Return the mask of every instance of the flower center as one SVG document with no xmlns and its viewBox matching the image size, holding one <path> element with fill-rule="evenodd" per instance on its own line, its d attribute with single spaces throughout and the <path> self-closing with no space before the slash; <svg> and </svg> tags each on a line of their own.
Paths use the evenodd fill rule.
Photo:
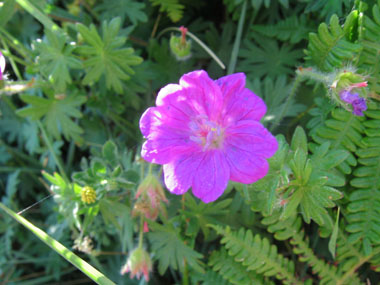
<svg viewBox="0 0 380 285">
<path fill-rule="evenodd" d="M 210 149 L 221 148 L 224 138 L 224 130 L 216 122 L 210 121 L 206 115 L 199 115 L 189 123 L 189 125 L 191 132 L 190 139 L 198 143 L 203 146 L 203 151 Z"/>
</svg>

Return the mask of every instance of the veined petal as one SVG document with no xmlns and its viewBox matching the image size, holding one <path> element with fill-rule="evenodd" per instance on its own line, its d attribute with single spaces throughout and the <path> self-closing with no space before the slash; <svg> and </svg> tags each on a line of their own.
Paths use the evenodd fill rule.
<svg viewBox="0 0 380 285">
<path fill-rule="evenodd" d="M 144 159 L 150 162 L 161 164 L 167 163 L 174 160 L 175 158 L 183 153 L 190 152 L 200 149 L 200 146 L 190 139 L 190 131 L 186 124 L 186 121 L 181 122 L 169 117 L 157 107 L 147 109 L 140 120 L 140 128 L 142 133 L 147 140 L 143 145 L 142 148 L 141 154 Z"/>
<path fill-rule="evenodd" d="M 169 191 L 172 193 L 179 195 L 183 194 L 188 191 L 192 184 L 193 178 L 196 170 L 200 164 L 205 154 L 204 152 L 199 152 L 195 151 L 195 152 L 184 154 L 176 160 L 168 163 L 163 166 L 165 184 Z"/>
<path fill-rule="evenodd" d="M 237 182 L 244 183 L 252 183 L 262 178 L 267 174 L 269 167 L 268 163 L 265 159 L 274 155 L 278 148 L 278 143 L 274 136 L 259 123 L 256 121 L 246 120 L 248 121 L 240 121 L 236 126 L 229 128 L 224 147 L 226 159 L 230 168 L 231 175 L 230 179 Z"/>
<path fill-rule="evenodd" d="M 220 113 L 223 103 L 223 97 L 221 91 L 219 87 L 213 80 L 209 78 L 208 74 L 202 70 L 192 72 L 188 73 L 182 76 L 180 80 L 180 85 L 186 90 L 187 94 L 187 101 L 197 115 L 206 115 L 209 119 L 214 121 L 219 119 Z"/>
<path fill-rule="evenodd" d="M 266 112 L 266 106 L 263 100 L 251 91 L 245 87 L 246 82 L 246 78 L 244 73 L 238 73 L 234 74 L 228 75 L 216 80 L 216 82 L 220 87 L 223 95 L 224 105 L 223 110 L 224 124 L 228 125 L 232 123 L 243 119 L 246 120 L 259 120 L 263 117 Z"/>
<path fill-rule="evenodd" d="M 228 152 L 228 147 L 233 146 L 233 147 L 242 149 L 247 152 L 246 155 L 249 153 L 254 155 L 258 154 L 264 158 L 268 158 L 274 155 L 278 148 L 278 143 L 275 137 L 260 123 L 256 121 L 250 120 L 239 121 L 236 125 L 230 127 L 226 130 L 225 143 L 225 152 Z"/>
<path fill-rule="evenodd" d="M 208 150 L 205 154 L 199 166 L 196 170 L 195 175 L 193 179 L 192 190 L 193 194 L 200 199 L 205 203 L 208 203 L 214 201 L 222 195 L 227 186 L 230 175 L 230 169 L 224 155 L 221 151 L 217 150 Z"/>
</svg>

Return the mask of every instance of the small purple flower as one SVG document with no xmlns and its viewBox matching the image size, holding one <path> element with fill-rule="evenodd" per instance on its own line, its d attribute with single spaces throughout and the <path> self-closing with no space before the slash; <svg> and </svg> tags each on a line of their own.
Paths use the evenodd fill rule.
<svg viewBox="0 0 380 285">
<path fill-rule="evenodd" d="M 170 192 L 179 195 L 184 194 L 191 187 L 194 195 L 206 203 L 214 201 L 223 194 L 229 180 L 247 184 L 252 183 L 262 178 L 267 174 L 269 166 L 266 159 L 272 157 L 277 150 L 278 144 L 275 138 L 259 121 L 266 112 L 266 106 L 263 100 L 245 87 L 245 74 L 239 73 L 226 76 L 213 81 L 204 70 L 189 72 L 181 77 L 179 84 L 170 84 L 161 89 L 156 100 L 156 107 L 148 108 L 140 119 L 140 128 L 143 135 L 147 140 L 143 145 L 141 154 L 144 159 L 150 162 L 163 165 L 165 185 Z"/>
<path fill-rule="evenodd" d="M 355 115 L 360 116 L 364 116 L 363 111 L 366 111 L 367 109 L 366 101 L 365 98 L 360 97 L 358 93 L 351 93 L 351 92 L 347 90 L 342 90 L 344 91 L 340 92 L 340 99 L 345 102 L 351 105 L 352 107 L 352 113 Z"/>
</svg>

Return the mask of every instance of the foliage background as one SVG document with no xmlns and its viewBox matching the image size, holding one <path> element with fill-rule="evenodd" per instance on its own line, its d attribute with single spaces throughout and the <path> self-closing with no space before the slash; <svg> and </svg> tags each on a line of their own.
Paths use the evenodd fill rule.
<svg viewBox="0 0 380 285">
<path fill-rule="evenodd" d="M 6 77 L 2 84 L 0 103 L 0 193 L 2 203 L 17 211 L 25 210 L 22 215 L 96 267 L 117 284 L 142 284 L 146 281 L 120 275 L 120 270 L 139 239 L 140 219 L 132 215 L 137 188 L 150 168 L 138 155 L 142 139 L 137 123 L 143 111 L 153 104 L 158 90 L 166 84 L 177 82 L 182 73 L 204 68 L 214 80 L 227 73 L 246 72 L 247 86 L 265 99 L 269 109 L 263 123 L 279 138 L 280 150 L 270 161 L 271 169 L 266 178 L 252 185 L 245 186 L 232 183 L 219 201 L 206 205 L 187 194 L 182 198 L 167 193 L 168 203 L 156 221 L 149 222 L 150 231 L 144 235 L 144 246 L 150 253 L 154 264 L 150 284 L 274 284 L 278 282 L 286 284 L 378 284 L 380 259 L 380 110 L 378 101 L 380 90 L 380 1 L 254 0 L 195 1 L 181 0 L 76 0 L 72 1 L 54 0 L 6 0 L 0 7 L 0 48 L 7 60 Z M 0 281 L 4 284 L 80 284 L 92 283 L 87 277 L 42 243 L 3 212 L 0 213 Z M 367 95 L 369 108 L 364 117 L 356 117 L 328 98 L 328 82 L 345 70 L 353 70 L 368 81 Z M 178 61 L 169 46 L 170 33 L 164 29 L 182 25 L 201 40 L 228 66 L 225 71 L 196 43 L 192 41 L 192 56 L 184 61 Z M 88 205 L 80 199 L 83 186 L 92 187 L 96 192 L 96 202 Z M 159 176 L 161 170 L 155 166 L 152 171 Z"/>
</svg>

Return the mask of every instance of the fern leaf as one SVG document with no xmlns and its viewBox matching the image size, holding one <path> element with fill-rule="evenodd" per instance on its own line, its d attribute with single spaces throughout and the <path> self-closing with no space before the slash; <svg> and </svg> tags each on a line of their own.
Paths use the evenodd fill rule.
<svg viewBox="0 0 380 285">
<path fill-rule="evenodd" d="M 214 251 L 210 257 L 209 264 L 212 268 L 215 271 L 222 275 L 224 279 L 228 281 L 233 284 L 273 284 L 267 280 L 266 281 L 260 276 L 256 274 L 252 271 L 247 271 L 247 267 L 241 263 L 234 260 L 234 258 L 230 256 L 224 248 L 219 251 Z"/>
<path fill-rule="evenodd" d="M 255 25 L 251 28 L 255 31 L 265 36 L 274 37 L 282 41 L 288 41 L 293 44 L 295 44 L 308 37 L 308 33 L 313 29 L 307 25 L 306 16 L 302 14 L 300 17 L 294 16 L 289 17 L 279 22 L 274 25 Z"/>
<path fill-rule="evenodd" d="M 285 221 L 279 221 L 280 212 L 279 211 L 273 215 L 266 217 L 262 220 L 263 224 L 268 226 L 268 231 L 274 234 L 275 238 L 279 240 L 284 240 L 291 239 L 290 242 L 293 246 L 293 252 L 298 255 L 301 262 L 306 262 L 311 267 L 314 274 L 318 274 L 320 278 L 320 284 L 337 284 L 340 279 L 341 279 L 342 275 L 336 266 L 330 265 L 325 262 L 316 256 L 308 244 L 308 240 L 305 236 L 304 232 L 301 228 L 302 220 L 294 214 Z M 351 283 L 354 284 L 361 284 L 359 283 Z"/>
<path fill-rule="evenodd" d="M 378 79 L 380 75 L 380 53 L 378 52 L 380 49 L 380 1 L 378 1 L 378 4 L 373 6 L 372 13 L 373 19 L 366 15 L 364 16 L 363 25 L 363 33 L 361 43 L 363 46 L 363 50 L 360 57 L 360 66 L 364 66 L 366 73 L 369 73 L 371 75 L 368 79 L 369 87 L 371 92 L 375 93 L 380 94 L 380 83 Z"/>
<path fill-rule="evenodd" d="M 345 162 L 344 160 L 337 168 L 345 174 L 351 173 L 351 167 L 352 167 L 357 165 L 357 161 L 353 153 L 361 146 L 362 134 L 364 131 L 364 127 L 361 123 L 363 118 L 354 115 L 343 109 L 336 108 L 331 113 L 332 118 L 325 121 L 323 126 L 318 127 L 311 133 L 315 133 L 312 136 L 313 140 L 319 144 L 322 144 L 327 141 L 331 142 L 330 150 L 348 150 L 350 154 Z M 313 152 L 315 152 L 315 144 L 310 146 Z"/>
<path fill-rule="evenodd" d="M 235 261 L 240 262 L 247 267 L 247 271 L 253 270 L 254 271 L 265 276 L 272 276 L 283 281 L 284 284 L 304 284 L 295 277 L 294 270 L 295 270 L 294 263 L 288 259 L 277 253 L 277 247 L 274 245 L 270 245 L 269 241 L 265 238 L 262 238 L 258 235 L 253 236 L 250 230 L 245 231 L 242 227 L 237 233 L 233 231 L 227 226 L 224 230 L 222 227 L 213 225 L 212 227 L 218 232 L 216 233 L 223 235 L 221 243 L 225 245 L 229 255 L 234 257 Z"/>
<path fill-rule="evenodd" d="M 182 18 L 183 14 L 184 7 L 181 3 L 180 5 L 178 0 L 149 0 L 152 2 L 153 6 L 160 6 L 160 12 L 166 12 L 171 20 L 174 22 L 177 22 Z"/>
<path fill-rule="evenodd" d="M 311 63 L 311 64 L 316 66 L 322 71 L 331 71 L 335 68 L 340 68 L 344 66 L 346 62 L 354 59 L 356 55 L 361 49 L 361 45 L 353 43 L 348 40 L 348 37 L 353 26 L 357 23 L 358 13 L 357 11 L 352 11 L 348 16 L 346 20 L 343 28 L 342 28 L 336 15 L 333 15 L 330 20 L 329 27 L 324 23 L 320 24 L 318 30 L 318 34 L 312 33 L 309 34 L 309 43 L 307 51 L 306 49 L 307 58 Z"/>
<path fill-rule="evenodd" d="M 360 241 L 362 242 L 363 248 L 366 255 L 371 254 L 373 245 L 380 245 L 380 223 L 378 218 L 380 215 L 380 126 L 380 111 L 376 104 L 369 104 L 369 110 L 365 113 L 369 119 L 363 123 L 365 130 L 366 137 L 362 141 L 363 147 L 357 149 L 356 154 L 359 158 L 359 166 L 353 173 L 355 178 L 351 180 L 351 185 L 358 189 L 349 196 L 350 203 L 347 208 L 349 214 L 347 217 L 349 224 L 345 230 L 352 232 L 348 240 L 354 243 Z"/>
</svg>

